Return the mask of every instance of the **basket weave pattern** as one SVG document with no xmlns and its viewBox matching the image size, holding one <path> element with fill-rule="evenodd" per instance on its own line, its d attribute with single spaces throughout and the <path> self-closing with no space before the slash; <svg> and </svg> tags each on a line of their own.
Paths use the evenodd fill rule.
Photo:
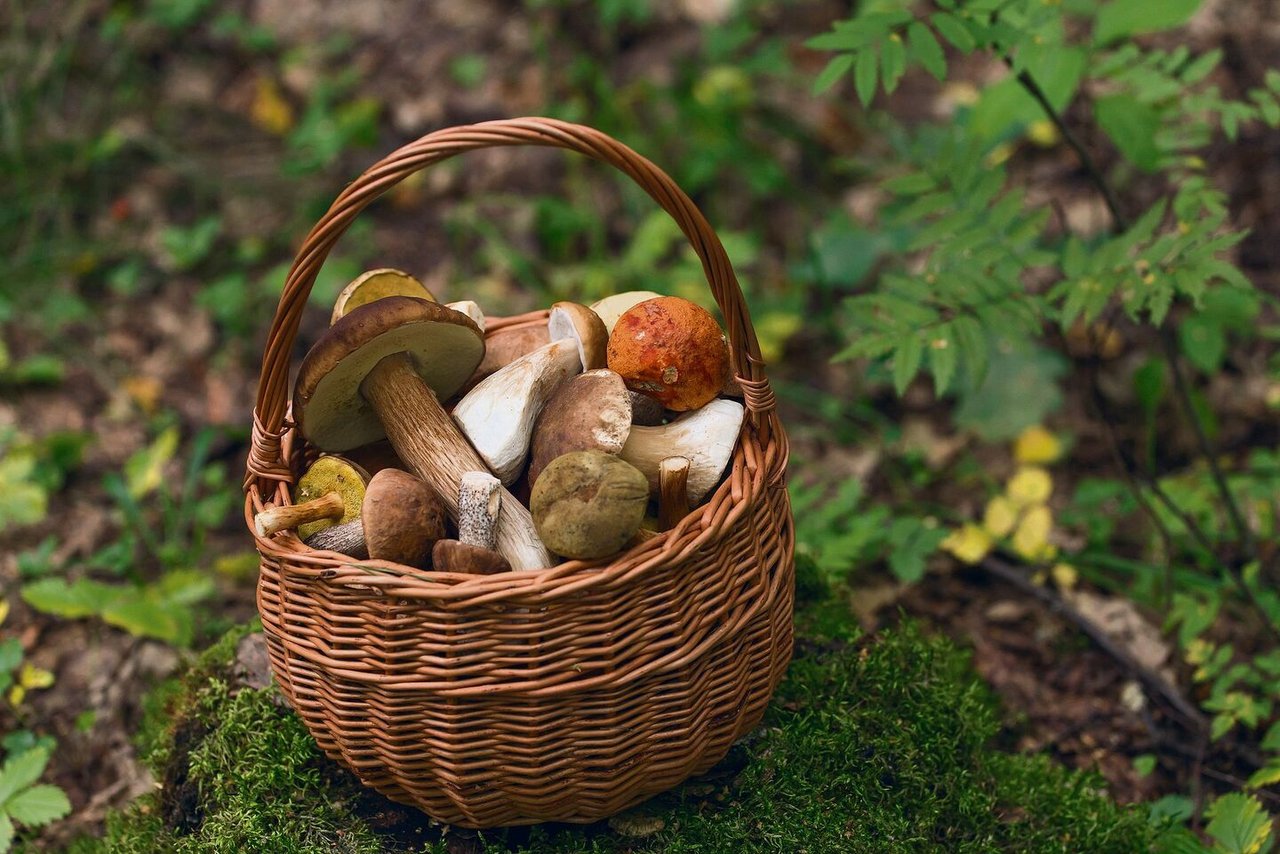
<svg viewBox="0 0 1280 854">
<path fill-rule="evenodd" d="M 726 323 L 732 363 L 748 412 L 729 475 L 712 497 L 669 531 L 609 561 L 571 561 L 543 570 L 479 576 L 431 572 L 311 550 L 290 533 L 256 541 L 262 559 L 257 599 L 276 680 L 323 750 L 352 769 L 364 783 L 441 821 L 474 828 L 550 821 L 589 822 L 616 813 L 715 765 L 735 739 L 756 725 L 790 658 L 793 581 L 793 532 L 784 479 L 788 448 L 739 287 L 722 245 L 701 213 L 664 172 L 625 146 L 592 129 L 548 119 L 516 119 L 438 131 L 405 146 L 370 168 L 341 194 L 300 247 L 270 331 L 262 368 L 246 482 L 246 523 L 269 502 L 285 503 L 304 460 L 315 453 L 294 435 L 287 413 L 289 360 L 305 300 L 325 257 L 358 212 L 412 172 L 467 150 L 494 146 L 535 145 L 566 148 L 611 164 L 633 178 L 677 221 L 699 256 Z M 488 333 L 519 324 L 545 323 L 546 311 L 488 322 Z"/>
</svg>

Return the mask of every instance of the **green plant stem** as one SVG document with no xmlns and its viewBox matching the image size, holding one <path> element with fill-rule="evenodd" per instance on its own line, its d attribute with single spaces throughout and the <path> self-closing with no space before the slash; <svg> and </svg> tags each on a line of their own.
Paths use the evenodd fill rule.
<svg viewBox="0 0 1280 854">
<path fill-rule="evenodd" d="M 1227 484 L 1211 444 L 1192 402 L 1189 385 L 1182 370 L 1172 330 L 1165 325 L 1158 330 L 1162 353 L 1174 377 L 1175 395 L 1195 434 L 1200 451 L 1207 461 L 1216 488 L 1221 496 L 1239 540 L 1252 558 L 1259 558 L 1256 543 Z M 1128 230 L 1130 222 L 1121 208 L 1117 195 L 1081 141 L 1067 125 L 1034 78 L 1025 70 L 1016 75 L 1019 83 L 1040 106 L 1062 137 L 1077 155 L 1090 180 L 1099 191 L 1113 219 L 1115 230 L 1122 232 Z M 1280 638 L 1275 628 L 1258 605 L 1242 578 L 1237 578 L 1236 572 L 1228 568 L 1228 573 L 1246 593 L 1249 602 L 1259 613 L 1272 636 Z"/>
</svg>

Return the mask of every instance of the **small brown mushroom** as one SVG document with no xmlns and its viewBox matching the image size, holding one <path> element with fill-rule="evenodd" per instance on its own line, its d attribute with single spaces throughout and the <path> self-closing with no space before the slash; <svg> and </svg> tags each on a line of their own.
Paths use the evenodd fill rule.
<svg viewBox="0 0 1280 854">
<path fill-rule="evenodd" d="M 438 401 L 451 394 L 468 378 L 484 352 L 483 340 L 473 320 L 440 304 L 407 297 L 385 297 L 351 311 L 333 325 L 308 353 L 299 371 L 292 411 L 301 433 L 319 448 L 337 451 L 370 443 L 386 436 L 401 459 L 441 496 L 450 515 L 457 515 L 457 490 L 463 473 L 486 468 Z M 538 539 L 532 521 L 524 507 L 514 500 L 504 502 L 498 530 L 498 550 L 518 569 L 550 566 L 550 556 Z"/>
<path fill-rule="evenodd" d="M 500 330 L 486 336 L 486 349 L 484 357 L 462 389 L 464 394 L 481 381 L 517 359 L 530 353 L 549 343 L 550 339 L 546 324 L 514 326 Z"/>
<path fill-rule="evenodd" d="M 511 567 L 508 561 L 492 549 L 495 542 L 495 523 L 500 511 L 502 492 L 500 482 L 487 472 L 469 472 L 463 476 L 459 492 L 459 540 L 441 539 L 435 543 L 432 553 L 433 567 L 436 571 L 486 575 L 509 571 Z"/>
<path fill-rule="evenodd" d="M 607 366 L 621 375 L 629 388 L 655 398 L 668 409 L 682 411 L 698 409 L 716 397 L 724 386 L 729 370 L 728 348 L 719 325 L 710 313 L 694 303 L 678 297 L 662 297 L 638 303 L 621 315 L 609 337 Z"/>
<path fill-rule="evenodd" d="M 340 456 L 324 455 L 317 459 L 298 481 L 293 494 L 294 504 L 268 508 L 255 515 L 255 528 L 259 536 L 269 537 L 281 531 L 296 527 L 299 538 L 304 539 L 325 528 L 350 521 L 359 517 L 369 475 L 363 468 Z"/>
<path fill-rule="evenodd" d="M 357 308 L 379 299 L 391 296 L 405 296 L 434 301 L 435 297 L 431 293 L 423 284 L 414 277 L 402 271 L 388 268 L 366 271 L 345 287 L 338 296 L 331 316 L 330 325 L 334 324 L 342 317 Z"/>
<path fill-rule="evenodd" d="M 445 535 L 445 512 L 443 504 L 433 490 L 418 477 L 396 469 L 385 469 L 374 475 L 367 488 L 360 519 L 320 531 L 305 542 L 314 549 L 335 551 L 361 559 L 369 558 L 418 567 L 425 566 L 433 544 Z"/>
<path fill-rule="evenodd" d="M 597 450 L 616 455 L 621 452 L 631 428 L 632 416 L 632 400 L 620 376 L 607 369 L 589 370 L 564 382 L 543 407 L 533 430 L 529 467 L 529 481 L 535 482 L 545 467 L 553 460 L 571 451 Z"/>
<path fill-rule="evenodd" d="M 622 549 L 639 530 L 650 495 L 644 474 L 619 458 L 599 451 L 588 450 L 568 453 L 552 461 L 543 471 L 534 485 L 531 498 L 531 509 L 538 532 L 549 549 L 568 558 L 589 559 L 605 557 Z"/>
</svg>

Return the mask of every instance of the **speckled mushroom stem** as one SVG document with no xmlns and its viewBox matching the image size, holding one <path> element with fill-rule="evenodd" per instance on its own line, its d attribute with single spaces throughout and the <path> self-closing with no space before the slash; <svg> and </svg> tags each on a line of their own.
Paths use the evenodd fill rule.
<svg viewBox="0 0 1280 854">
<path fill-rule="evenodd" d="M 341 496 L 336 492 L 330 492 L 316 499 L 299 504 L 270 507 L 255 515 L 255 529 L 259 537 L 270 537 L 282 531 L 296 528 L 300 525 L 326 519 L 340 520 L 344 514 L 345 506 Z"/>
<path fill-rule="evenodd" d="M 484 471 L 486 466 L 441 406 L 434 393 L 418 374 L 406 354 L 395 354 L 382 359 L 364 379 L 360 391 L 378 416 L 392 446 L 403 461 L 436 490 L 451 517 L 458 519 L 458 492 L 463 476 L 470 471 Z M 517 569 L 534 569 L 552 566 L 552 559 L 538 537 L 529 512 L 503 488 L 497 530 L 497 550 Z"/>
<path fill-rule="evenodd" d="M 659 525 L 661 530 L 667 530 L 675 526 L 689 511 L 689 499 L 687 487 L 687 480 L 691 462 L 681 455 L 664 458 L 659 465 Z"/>
<path fill-rule="evenodd" d="M 496 524 L 501 510 L 502 486 L 500 480 L 486 471 L 471 471 L 463 476 L 460 484 L 458 504 L 458 522 L 459 538 L 461 542 L 496 551 Z"/>
<path fill-rule="evenodd" d="M 307 538 L 304 542 L 310 548 L 337 552 L 361 560 L 369 558 L 362 521 L 357 519 L 346 523 L 331 526 L 320 531 Z"/>
</svg>

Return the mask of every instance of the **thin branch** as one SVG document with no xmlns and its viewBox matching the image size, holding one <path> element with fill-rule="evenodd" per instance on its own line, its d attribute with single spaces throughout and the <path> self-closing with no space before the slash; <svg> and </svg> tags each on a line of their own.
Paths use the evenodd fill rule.
<svg viewBox="0 0 1280 854">
<path fill-rule="evenodd" d="M 979 563 L 981 567 L 994 576 L 1009 583 L 1040 600 L 1052 610 L 1071 621 L 1101 649 L 1128 670 L 1151 694 L 1160 696 L 1199 734 L 1208 732 L 1208 721 L 1185 697 L 1156 672 L 1141 663 L 1129 652 L 1117 644 L 1094 622 L 1049 589 L 1035 584 L 1022 572 L 999 558 L 988 556 Z"/>
</svg>

